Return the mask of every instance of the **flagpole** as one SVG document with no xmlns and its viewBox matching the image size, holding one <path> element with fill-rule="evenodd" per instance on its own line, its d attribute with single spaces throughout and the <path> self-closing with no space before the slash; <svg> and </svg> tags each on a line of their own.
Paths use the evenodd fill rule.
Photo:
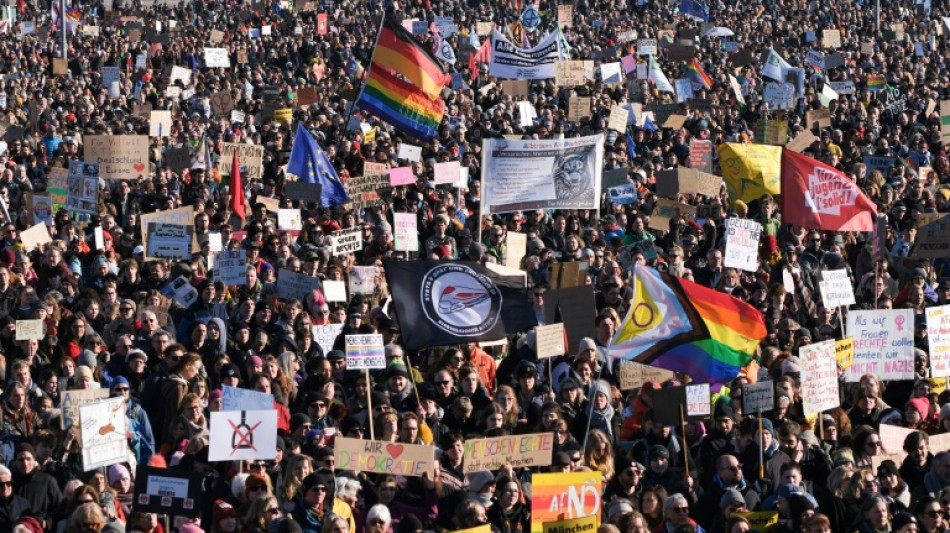
<svg viewBox="0 0 950 533">
<path fill-rule="evenodd" d="M 370 64 L 363 72 L 359 82 L 359 91 L 356 98 L 352 103 L 346 117 L 344 124 L 344 134 L 337 140 L 336 151 L 338 155 L 350 121 L 357 104 L 360 99 L 365 88 L 365 80 L 368 78 L 372 68 L 382 28 L 385 21 L 386 14 L 385 11 L 381 17 L 376 39 L 374 43 L 373 54 L 373 58 L 371 58 Z"/>
</svg>

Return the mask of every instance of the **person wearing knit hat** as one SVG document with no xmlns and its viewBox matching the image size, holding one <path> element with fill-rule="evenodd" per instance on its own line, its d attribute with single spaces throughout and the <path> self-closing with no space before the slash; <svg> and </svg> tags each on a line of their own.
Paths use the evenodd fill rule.
<svg viewBox="0 0 950 533">
<path fill-rule="evenodd" d="M 722 493 L 719 503 L 720 509 L 725 515 L 727 519 L 732 512 L 745 512 L 746 503 L 745 499 L 741 492 L 733 488 L 727 488 Z"/>
<path fill-rule="evenodd" d="M 186 523 L 178 526 L 178 533 L 205 533 L 204 529 L 197 525 L 193 523 Z"/>
<path fill-rule="evenodd" d="M 16 528 L 23 528 L 18 531 L 22 531 L 30 533 L 45 533 L 41 523 L 34 517 L 29 515 L 24 515 L 17 519 L 12 525 L 10 529 L 3 529 L 8 531 L 11 530 L 17 531 Z"/>
<path fill-rule="evenodd" d="M 894 515 L 891 521 L 891 531 L 894 533 L 907 533 L 919 531 L 920 527 L 916 518 L 911 513 L 904 511 L 900 511 Z"/>
<path fill-rule="evenodd" d="M 214 502 L 212 507 L 213 525 L 217 531 L 232 532 L 236 530 L 237 524 L 237 513 L 235 509 L 231 504 L 224 500 L 219 499 Z"/>
<path fill-rule="evenodd" d="M 251 473 L 246 479 L 244 483 L 244 490 L 247 500 L 251 501 L 271 495 L 270 482 L 267 476 L 259 473 Z"/>
<path fill-rule="evenodd" d="M 930 400 L 923 396 L 918 398 L 912 398 L 906 402 L 904 409 L 904 419 L 905 427 L 912 429 L 926 430 L 929 425 Z"/>
</svg>

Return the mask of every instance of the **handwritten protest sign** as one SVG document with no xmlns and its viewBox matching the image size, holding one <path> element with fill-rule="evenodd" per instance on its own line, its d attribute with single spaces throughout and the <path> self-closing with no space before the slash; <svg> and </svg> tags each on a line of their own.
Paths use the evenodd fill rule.
<svg viewBox="0 0 950 533">
<path fill-rule="evenodd" d="M 222 388 L 222 411 L 257 410 L 264 410 L 273 409 L 274 405 L 274 399 L 273 394 L 265 393 L 243 388 L 224 385 Z"/>
<path fill-rule="evenodd" d="M 227 48 L 212 48 L 206 47 L 204 50 L 204 54 L 205 66 L 209 68 L 230 68 L 230 60 Z"/>
<path fill-rule="evenodd" d="M 434 470 L 434 446 L 429 446 L 339 437 L 334 438 L 334 448 L 338 469 L 410 477 L 420 477 L 426 473 L 432 474 Z"/>
<path fill-rule="evenodd" d="M 539 433 L 511 436 L 466 440 L 464 445 L 463 473 L 497 470 L 509 462 L 514 468 L 551 465 L 552 459 L 554 436 L 550 433 Z"/>
<path fill-rule="evenodd" d="M 536 326 L 535 331 L 535 342 L 536 352 L 539 359 L 555 357 L 565 354 L 565 348 L 564 323 L 555 323 L 553 324 Z"/>
<path fill-rule="evenodd" d="M 746 518 L 749 522 L 751 528 L 764 533 L 774 533 L 779 523 L 779 511 L 757 511 L 755 512 L 749 512 L 735 513 Z"/>
<path fill-rule="evenodd" d="M 853 310 L 847 314 L 847 335 L 853 337 L 855 353 L 854 362 L 846 372 L 845 377 L 847 382 L 857 382 L 864 374 L 871 374 L 882 380 L 893 380 L 914 379 L 914 343 L 913 332 L 914 318 L 912 309 L 901 309 L 897 310 Z"/>
<path fill-rule="evenodd" d="M 240 250 L 236 251 L 223 251 L 214 254 L 214 281 L 221 281 L 226 285 L 246 285 L 246 277 L 247 259 L 245 250 Z"/>
<path fill-rule="evenodd" d="M 32 251 L 34 248 L 53 242 L 45 223 L 40 222 L 20 233 L 20 239 L 24 247 L 28 251 Z"/>
<path fill-rule="evenodd" d="M 149 171 L 149 157 L 148 153 L 149 139 L 148 135 L 83 135 L 84 154 L 85 161 L 100 164 L 99 177 L 106 179 L 138 179 L 147 176 Z"/>
<path fill-rule="evenodd" d="M 762 382 L 746 384 L 742 386 L 742 407 L 744 412 L 753 413 L 762 413 L 774 409 L 774 386 L 772 381 L 760 381 Z"/>
<path fill-rule="evenodd" d="M 878 432 L 881 438 L 881 441 L 884 452 L 890 454 L 898 454 L 899 460 L 895 462 L 900 465 L 906 457 L 907 453 L 903 449 L 904 439 L 916 430 L 887 424 L 880 424 Z"/>
<path fill-rule="evenodd" d="M 118 397 L 102 400 L 84 405 L 79 408 L 80 429 L 80 438 L 82 446 L 82 456 L 83 470 L 86 471 L 128 461 L 130 452 L 127 442 L 128 420 L 126 414 L 124 398 Z"/>
<path fill-rule="evenodd" d="M 724 258 L 725 267 L 737 268 L 754 273 L 758 267 L 758 255 L 759 241 L 762 231 L 762 225 L 752 220 L 737 218 L 731 218 L 726 221 L 727 234 L 726 239 L 726 252 Z"/>
<path fill-rule="evenodd" d="M 826 308 L 855 305 L 855 298 L 850 277 L 849 276 L 847 270 L 842 269 L 840 270 L 824 270 L 820 273 L 822 278 L 819 282 L 819 286 L 823 302 Z"/>
<path fill-rule="evenodd" d="M 286 269 L 280 269 L 278 273 L 277 282 L 278 293 L 280 298 L 287 299 L 296 299 L 303 301 L 306 296 L 313 291 L 321 287 L 321 281 L 319 278 L 296 272 Z"/>
<path fill-rule="evenodd" d="M 835 344 L 834 340 L 829 340 L 800 347 L 799 356 L 802 361 L 802 396 L 804 404 L 804 415 L 808 415 L 821 412 L 838 406 L 839 402 Z"/>
<path fill-rule="evenodd" d="M 630 361 L 622 360 L 617 361 L 619 385 L 622 391 L 627 391 L 635 389 L 641 386 L 648 381 L 655 381 L 661 384 L 670 379 L 675 379 L 675 374 L 671 371 L 664 369 Z"/>
<path fill-rule="evenodd" d="M 193 226 L 194 220 L 194 211 L 192 207 L 188 206 L 175 209 L 138 215 L 141 221 L 141 238 L 142 242 L 148 242 L 148 229 L 150 224 L 159 224 L 160 223 Z M 147 255 L 145 259 L 151 259 Z M 196 250 L 193 246 L 192 251 Z"/>
<path fill-rule="evenodd" d="M 275 458 L 276 452 L 277 422 L 277 411 L 272 407 L 267 410 L 241 410 L 212 412 L 210 418 L 210 440 L 208 450 L 208 460 L 212 462 L 240 460 L 271 460 Z"/>
<path fill-rule="evenodd" d="M 550 473 L 534 473 L 532 478 L 531 519 L 531 533 L 543 533 L 545 523 L 593 516 L 599 518 L 602 505 L 602 472 L 594 470 L 590 472 Z"/>
<path fill-rule="evenodd" d="M 686 416 L 704 416 L 710 414 L 710 385 L 706 382 L 705 384 L 687 385 L 686 390 Z"/>
<path fill-rule="evenodd" d="M 342 330 L 343 324 L 325 324 L 311 326 L 311 331 L 313 336 L 314 342 L 321 346 L 325 354 L 334 349 L 333 347 L 336 339 Z"/>
<path fill-rule="evenodd" d="M 365 334 L 363 335 L 346 335 L 345 339 L 346 343 L 346 366 L 348 370 L 359 369 L 377 369 L 386 367 L 386 361 L 384 351 L 383 338 L 381 334 Z"/>
<path fill-rule="evenodd" d="M 79 426 L 79 409 L 80 407 L 109 397 L 110 393 L 109 389 L 90 389 L 88 390 L 75 390 L 63 391 L 60 407 L 63 411 L 63 416 L 61 429 L 65 430 L 70 428 Z"/>
<path fill-rule="evenodd" d="M 836 362 L 842 369 L 846 369 L 850 367 L 854 360 L 854 339 L 850 337 L 848 337 L 836 341 Z"/>
<path fill-rule="evenodd" d="M 656 175 L 656 192 L 658 196 L 672 197 L 678 194 L 700 194 L 712 197 L 719 195 L 722 184 L 722 178 L 694 168 L 679 167 L 674 169 L 660 171 Z"/>
<path fill-rule="evenodd" d="M 460 161 L 448 162 L 436 163 L 434 167 L 434 180 L 436 184 L 448 184 L 453 185 L 458 183 L 461 173 Z"/>
<path fill-rule="evenodd" d="M 418 252 L 419 240 L 417 230 L 417 221 L 415 213 L 397 213 L 394 213 L 394 249 L 398 251 Z"/>
<path fill-rule="evenodd" d="M 373 294 L 375 290 L 376 278 L 378 274 L 378 270 L 376 266 L 353 266 L 349 274 L 349 289 L 351 294 Z"/>
<path fill-rule="evenodd" d="M 324 280 L 323 282 L 322 291 L 325 297 L 328 302 L 347 302 L 347 297 L 346 291 L 347 289 L 346 284 L 344 281 Z"/>
<path fill-rule="evenodd" d="M 342 254 L 357 252 L 363 249 L 362 231 L 360 227 L 355 227 L 337 231 L 332 234 L 331 238 L 333 245 L 333 255 L 344 255 Z"/>
<path fill-rule="evenodd" d="M 42 340 L 45 336 L 45 325 L 43 319 L 36 319 L 32 320 L 17 320 L 15 326 L 15 340 Z"/>
<path fill-rule="evenodd" d="M 950 305 L 926 308 L 927 326 L 932 377 L 945 377 L 950 376 Z"/>
<path fill-rule="evenodd" d="M 255 145 L 243 143 L 230 143 L 226 142 L 222 144 L 221 153 L 217 163 L 220 175 L 230 175 L 234 152 L 238 151 L 238 159 L 242 173 L 246 168 L 247 174 L 247 178 L 251 180 L 261 180 L 262 164 L 264 147 L 260 145 Z"/>
</svg>

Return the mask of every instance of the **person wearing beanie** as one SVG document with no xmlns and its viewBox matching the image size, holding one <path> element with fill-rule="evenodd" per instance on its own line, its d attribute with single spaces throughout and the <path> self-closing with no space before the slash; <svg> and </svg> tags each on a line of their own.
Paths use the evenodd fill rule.
<svg viewBox="0 0 950 533">
<path fill-rule="evenodd" d="M 579 442 L 583 442 L 588 432 L 595 429 L 604 432 L 611 441 L 617 440 L 622 419 L 621 413 L 617 412 L 612 404 L 613 398 L 613 392 L 609 383 L 604 380 L 594 380 L 590 386 L 590 402 L 586 409 L 577 414 L 574 420 L 571 433 Z"/>
<path fill-rule="evenodd" d="M 131 516 L 131 511 L 133 500 L 133 483 L 130 472 L 124 465 L 120 464 L 109 466 L 108 473 L 109 484 L 116 492 L 116 500 L 125 516 Z"/>
<path fill-rule="evenodd" d="M 128 429 L 131 437 L 130 445 L 138 464 L 148 463 L 149 458 L 156 452 L 155 440 L 150 418 L 139 402 L 132 395 L 132 387 L 128 379 L 122 376 L 117 376 L 113 381 L 111 388 L 111 397 L 124 397 L 128 424 Z"/>
<path fill-rule="evenodd" d="M 807 492 L 797 494 L 793 494 L 788 497 L 787 505 L 790 530 L 794 532 L 802 531 L 801 527 L 805 513 L 809 513 L 813 514 L 818 512 L 818 505 L 814 498 Z"/>
<path fill-rule="evenodd" d="M 330 470 L 322 468 L 310 474 L 301 483 L 295 508 L 291 514 L 292 518 L 299 523 L 304 533 L 321 533 L 325 520 L 335 509 L 335 480 Z"/>
<path fill-rule="evenodd" d="M 640 481 L 645 471 L 640 469 L 640 465 L 625 455 L 616 455 L 614 461 L 614 475 L 607 484 L 604 490 L 604 501 L 610 501 L 616 498 L 622 498 L 633 499 L 640 488 Z"/>
<path fill-rule="evenodd" d="M 650 452 L 658 446 L 665 448 L 668 461 L 668 468 L 673 469 L 681 469 L 685 467 L 684 450 L 690 454 L 688 463 L 695 468 L 696 464 L 689 450 L 684 444 L 683 438 L 673 432 L 673 428 L 656 420 L 657 413 L 656 409 L 651 409 L 644 414 L 644 436 L 634 444 L 632 451 L 632 455 L 635 460 L 647 466 L 648 474 L 652 469 L 649 459 Z"/>
<path fill-rule="evenodd" d="M 927 397 L 909 398 L 904 407 L 904 426 L 910 429 L 926 431 L 931 430 L 930 407 L 930 402 Z"/>
<path fill-rule="evenodd" d="M 414 400 L 413 389 L 413 385 L 410 378 L 411 374 L 405 362 L 401 358 L 391 362 L 386 369 L 386 390 L 388 394 L 391 407 L 396 411 L 401 412 L 406 411 L 410 404 L 410 400 Z"/>
<path fill-rule="evenodd" d="M 752 431 L 753 439 L 752 443 L 739 453 L 738 457 L 742 465 L 745 479 L 759 479 L 760 447 L 762 451 L 761 455 L 764 461 L 763 468 L 765 475 L 765 481 L 769 483 L 771 487 L 777 487 L 781 482 L 781 469 L 783 465 L 791 461 L 790 457 L 780 449 L 772 421 L 768 418 L 761 417 L 762 430 L 760 433 L 757 419 L 752 421 Z"/>
<path fill-rule="evenodd" d="M 713 465 L 723 454 L 734 453 L 734 443 L 736 422 L 735 417 L 735 408 L 720 397 L 713 409 L 713 423 L 706 436 L 699 444 L 696 456 L 698 463 L 702 465 Z M 703 468 L 700 481 L 703 486 L 707 486 L 717 471 L 713 468 Z"/>
<path fill-rule="evenodd" d="M 212 519 L 214 530 L 223 533 L 232 533 L 236 531 L 238 526 L 236 509 L 231 504 L 224 500 L 219 499 L 214 501 L 212 508 Z"/>
<path fill-rule="evenodd" d="M 891 531 L 894 533 L 908 533 L 920 531 L 920 526 L 916 518 L 910 513 L 906 511 L 900 511 L 895 514 L 891 521 Z"/>
<path fill-rule="evenodd" d="M 196 524 L 192 523 L 186 523 L 178 526 L 178 533 L 205 533 L 204 529 Z"/>
<path fill-rule="evenodd" d="M 49 527 L 53 514 L 62 502 L 63 496 L 56 479 L 42 471 L 39 467 L 33 446 L 27 443 L 21 443 L 16 451 L 15 460 L 15 467 L 12 473 L 12 478 L 16 493 L 28 500 L 34 516 L 43 523 L 45 527 Z"/>
</svg>

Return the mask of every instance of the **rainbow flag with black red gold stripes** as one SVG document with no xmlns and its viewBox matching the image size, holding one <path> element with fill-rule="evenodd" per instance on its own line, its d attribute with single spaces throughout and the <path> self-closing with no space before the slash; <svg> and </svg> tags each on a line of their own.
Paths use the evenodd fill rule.
<svg viewBox="0 0 950 533">
<path fill-rule="evenodd" d="M 638 265 L 635 268 L 634 296 L 628 314 L 618 329 L 609 347 L 609 354 L 613 357 L 658 367 L 690 375 L 695 383 L 726 384 L 737 376 L 741 368 L 751 361 L 758 345 L 767 333 L 761 313 L 749 304 L 722 292 Z"/>
</svg>

